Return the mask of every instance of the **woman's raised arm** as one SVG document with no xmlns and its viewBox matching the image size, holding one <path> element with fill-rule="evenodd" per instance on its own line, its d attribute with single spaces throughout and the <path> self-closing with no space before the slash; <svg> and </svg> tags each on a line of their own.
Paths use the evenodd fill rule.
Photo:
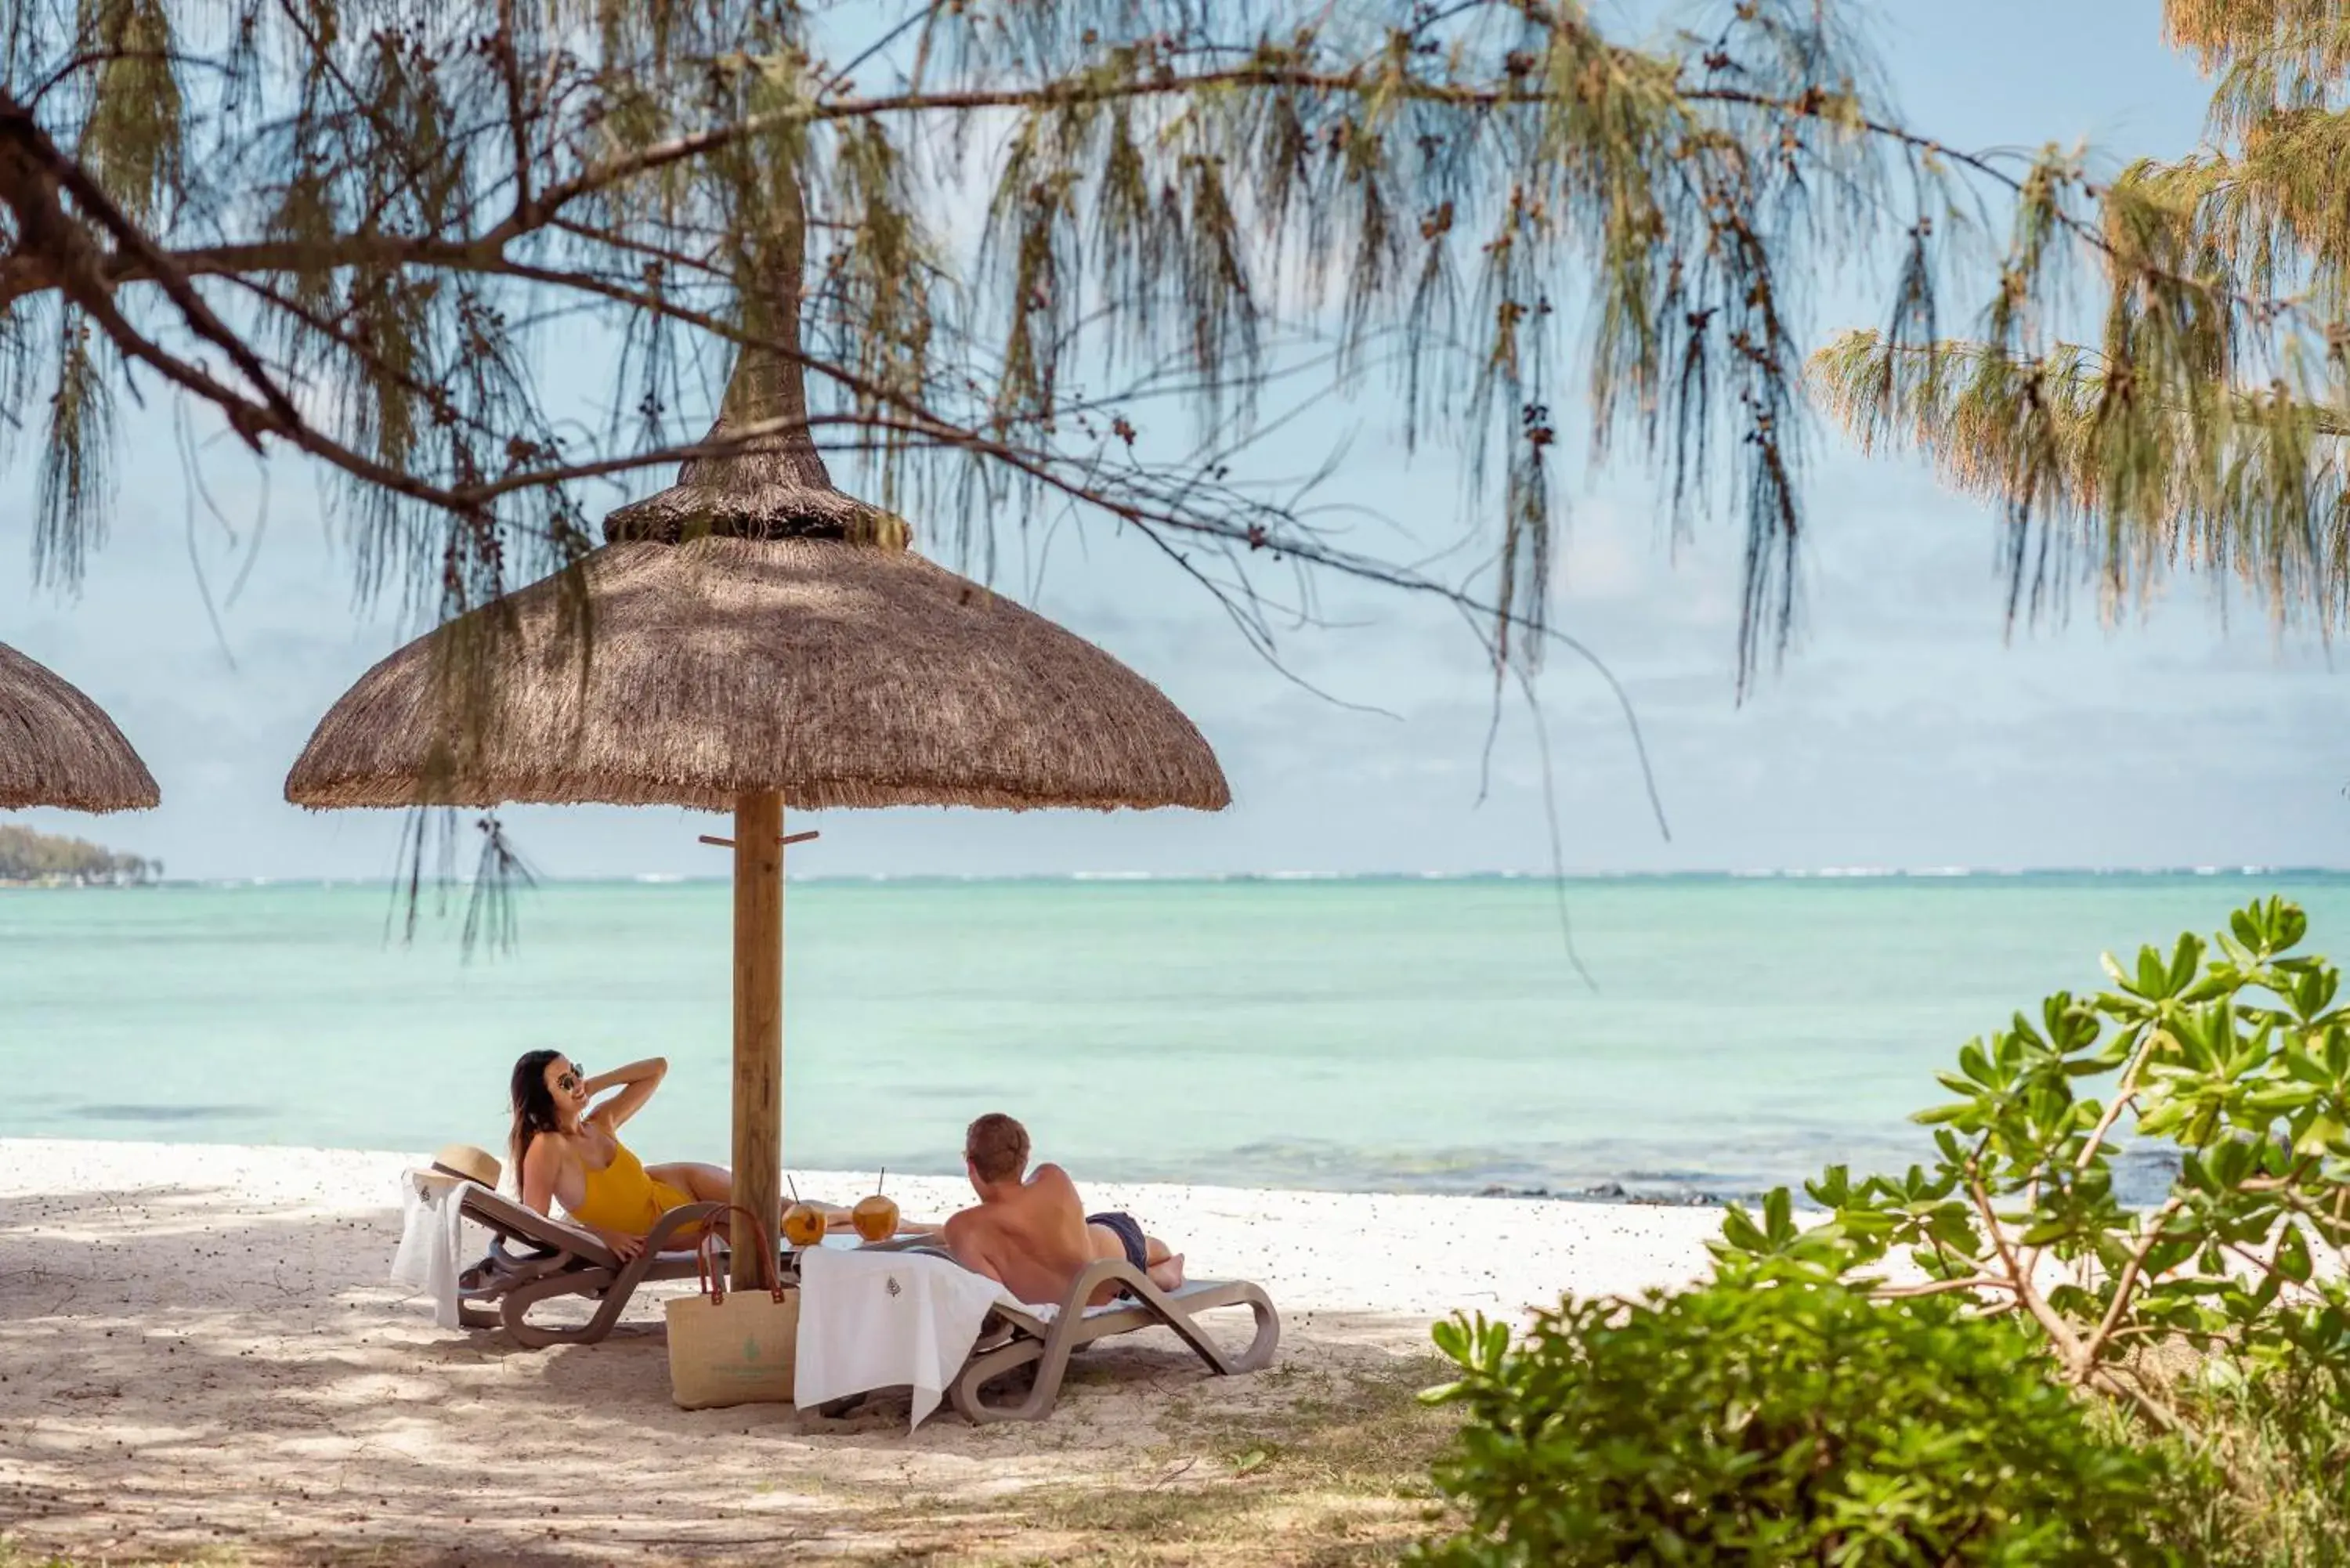
<svg viewBox="0 0 2350 1568">
<path fill-rule="evenodd" d="M 665 1058 L 653 1056 L 591 1077 L 584 1087 L 589 1098 L 617 1087 L 621 1092 L 589 1110 L 584 1119 L 592 1119 L 613 1130 L 621 1126 L 646 1104 L 665 1075 L 668 1065 Z"/>
</svg>

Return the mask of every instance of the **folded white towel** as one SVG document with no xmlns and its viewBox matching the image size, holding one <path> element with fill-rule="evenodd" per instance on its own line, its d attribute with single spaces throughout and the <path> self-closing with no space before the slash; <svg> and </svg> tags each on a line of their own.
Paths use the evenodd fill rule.
<svg viewBox="0 0 2350 1568">
<path fill-rule="evenodd" d="M 820 1246 L 801 1251 L 798 1259 L 802 1295 L 795 1351 L 795 1403 L 803 1409 L 874 1389 L 910 1386 L 914 1391 L 910 1431 L 931 1413 L 967 1357 L 1000 1288 L 996 1282 L 941 1257 L 899 1251 L 841 1251 Z"/>
<path fill-rule="evenodd" d="M 442 1328 L 460 1327 L 459 1301 L 463 1220 L 463 1190 L 472 1183 L 453 1180 L 418 1180 L 413 1171 L 403 1178 L 403 1234 L 391 1264 L 390 1282 L 432 1294 L 436 1324 Z"/>
</svg>

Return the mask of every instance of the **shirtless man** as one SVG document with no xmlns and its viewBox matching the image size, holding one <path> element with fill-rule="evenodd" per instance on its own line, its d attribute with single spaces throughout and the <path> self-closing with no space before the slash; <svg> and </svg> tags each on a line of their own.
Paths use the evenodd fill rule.
<svg viewBox="0 0 2350 1568">
<path fill-rule="evenodd" d="M 1064 1300 L 1079 1272 L 1095 1259 L 1123 1257 L 1166 1291 L 1183 1283 L 1182 1260 L 1123 1211 L 1087 1215 L 1070 1176 L 1055 1164 L 1043 1164 L 1024 1179 L 1031 1144 L 1024 1127 L 1007 1115 L 993 1112 L 972 1122 L 966 1135 L 966 1169 L 980 1203 L 951 1215 L 944 1228 L 945 1240 L 959 1262 L 1001 1282 L 1020 1301 L 1055 1304 Z M 1118 1297 L 1118 1286 L 1107 1283 L 1088 1304 L 1102 1304 Z"/>
</svg>

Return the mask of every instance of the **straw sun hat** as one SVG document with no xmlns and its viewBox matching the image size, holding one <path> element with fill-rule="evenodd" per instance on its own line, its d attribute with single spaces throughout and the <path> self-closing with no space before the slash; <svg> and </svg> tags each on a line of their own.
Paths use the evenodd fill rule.
<svg viewBox="0 0 2350 1568">
<path fill-rule="evenodd" d="M 502 1166 L 498 1160 L 483 1149 L 472 1146 L 452 1145 L 442 1147 L 432 1158 L 430 1171 L 446 1178 L 473 1182 L 493 1190 L 496 1190 L 502 1173 Z"/>
</svg>

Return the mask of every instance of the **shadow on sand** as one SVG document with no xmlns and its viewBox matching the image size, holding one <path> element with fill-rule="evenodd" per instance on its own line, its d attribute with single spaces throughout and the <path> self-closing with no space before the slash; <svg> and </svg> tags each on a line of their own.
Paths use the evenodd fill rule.
<svg viewBox="0 0 2350 1568">
<path fill-rule="evenodd" d="M 1162 1330 L 1087 1355 L 1052 1419 L 1035 1426 L 972 1428 L 945 1409 L 910 1436 L 904 1396 L 882 1396 L 836 1421 L 772 1405 L 685 1412 L 670 1403 L 659 1294 L 641 1293 L 624 1328 L 602 1345 L 526 1351 L 496 1335 L 438 1330 L 426 1309 L 379 1283 L 399 1231 L 396 1212 L 307 1214 L 246 1206 L 224 1189 L 55 1193 L 0 1200 L 0 1532 L 26 1546 L 94 1554 L 161 1554 L 228 1542 L 253 1558 L 577 1563 L 629 1558 L 687 1560 L 901 1552 L 909 1526 L 987 1532 L 1007 1490 L 1132 1474 L 1160 1459 L 1188 1423 L 1240 1428 L 1305 1390 L 1325 1400 L 1394 1359 L 1335 1321 L 1263 1375 L 1214 1380 Z"/>
</svg>

